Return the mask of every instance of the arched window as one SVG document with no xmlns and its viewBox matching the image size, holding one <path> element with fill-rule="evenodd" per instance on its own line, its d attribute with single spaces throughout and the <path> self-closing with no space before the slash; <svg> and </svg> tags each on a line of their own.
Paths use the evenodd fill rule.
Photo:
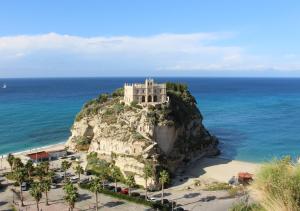
<svg viewBox="0 0 300 211">
<path fill-rule="evenodd" d="M 157 97 L 158 96 L 154 95 L 153 102 L 157 102 Z"/>
<path fill-rule="evenodd" d="M 145 102 L 145 96 L 142 96 L 142 102 Z"/>
<path fill-rule="evenodd" d="M 148 102 L 152 102 L 152 98 L 150 94 L 148 97 Z"/>
</svg>

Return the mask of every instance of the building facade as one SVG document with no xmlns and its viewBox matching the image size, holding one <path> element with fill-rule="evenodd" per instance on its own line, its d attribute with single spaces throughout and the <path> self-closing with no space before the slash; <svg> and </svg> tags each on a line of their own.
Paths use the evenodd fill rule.
<svg viewBox="0 0 300 211">
<path fill-rule="evenodd" d="M 124 100 L 125 104 L 129 104 L 134 101 L 135 101 L 140 104 L 152 104 L 168 102 L 168 98 L 167 94 L 166 85 L 165 83 L 159 84 L 155 83 L 153 79 L 146 79 L 144 84 L 136 84 L 138 83 L 131 84 L 125 83 L 124 88 Z"/>
</svg>

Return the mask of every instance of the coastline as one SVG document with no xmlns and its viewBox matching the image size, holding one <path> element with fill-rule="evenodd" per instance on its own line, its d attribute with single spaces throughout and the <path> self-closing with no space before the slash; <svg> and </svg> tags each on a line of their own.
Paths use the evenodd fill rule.
<svg viewBox="0 0 300 211">
<path fill-rule="evenodd" d="M 195 179 L 210 183 L 211 182 L 227 182 L 232 176 L 236 176 L 240 172 L 248 172 L 255 175 L 255 174 L 261 165 L 261 163 L 256 163 L 225 158 L 221 156 L 215 157 L 204 157 L 200 159 L 197 159 L 190 163 L 185 170 L 184 174 L 180 177 L 188 177 L 188 180 L 183 182 L 175 181 L 175 184 L 173 188 L 177 188 L 181 189 L 187 186 L 193 185 Z M 37 151 L 44 150 L 53 150 L 60 149 L 64 147 L 66 142 L 60 142 L 60 143 L 38 147 L 36 148 L 22 151 L 13 153 L 12 154 L 18 157 L 23 158 L 29 153 L 33 153 Z M 10 168 L 6 160 L 6 155 L 2 155 L 4 156 L 0 158 L 1 162 L 0 170 L 5 170 Z"/>
<path fill-rule="evenodd" d="M 28 149 L 21 151 L 13 152 L 5 154 L 1 154 L 0 156 L 4 158 L 5 158 L 9 155 L 7 154 L 20 155 L 21 155 L 29 153 L 38 151 L 43 150 L 52 150 L 65 145 L 66 141 L 62 141 L 64 142 L 60 142 L 55 144 L 46 145 L 34 148 Z"/>
<path fill-rule="evenodd" d="M 205 157 L 196 160 L 187 166 L 183 174 L 177 176 L 174 182 L 174 186 L 170 189 L 184 190 L 188 187 L 194 186 L 195 180 L 199 180 L 203 184 L 208 184 L 214 182 L 222 182 L 227 183 L 233 176 L 237 176 L 239 172 L 247 172 L 253 174 L 255 179 L 255 174 L 259 169 L 262 163 L 256 163 L 244 161 L 229 159 L 223 157 L 217 156 L 215 157 Z M 188 178 L 186 180 L 182 178 Z"/>
</svg>

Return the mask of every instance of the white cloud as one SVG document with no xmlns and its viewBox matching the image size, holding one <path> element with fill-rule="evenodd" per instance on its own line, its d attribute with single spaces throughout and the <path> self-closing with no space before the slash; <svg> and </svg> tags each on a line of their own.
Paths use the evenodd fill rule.
<svg viewBox="0 0 300 211">
<path fill-rule="evenodd" d="M 182 34 L 161 34 L 152 36 L 140 37 L 125 36 L 103 37 L 83 37 L 67 35 L 62 35 L 54 33 L 49 34 L 0 37 L 0 75 L 7 76 L 28 73 L 29 75 L 46 76 L 56 76 L 88 75 L 118 75 L 136 74 L 140 75 L 159 74 L 164 75 L 164 73 L 168 74 L 172 71 L 181 73 L 192 72 L 199 75 L 203 72 L 216 71 L 241 71 L 246 70 L 261 71 L 266 70 L 295 71 L 300 69 L 299 55 L 291 54 L 282 55 L 282 58 L 276 58 L 271 55 L 252 55 L 248 53 L 246 49 L 241 46 L 229 45 L 221 45 L 219 41 L 230 39 L 234 39 L 234 35 L 229 33 L 204 33 Z"/>
</svg>

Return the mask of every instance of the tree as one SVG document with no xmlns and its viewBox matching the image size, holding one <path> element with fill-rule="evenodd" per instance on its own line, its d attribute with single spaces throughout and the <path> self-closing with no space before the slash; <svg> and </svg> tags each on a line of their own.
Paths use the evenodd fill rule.
<svg viewBox="0 0 300 211">
<path fill-rule="evenodd" d="M 15 159 L 14 154 L 13 156 L 10 152 L 7 157 L 7 161 L 9 164 L 12 172 L 13 169 L 13 167 L 14 159 Z"/>
<path fill-rule="evenodd" d="M 14 158 L 13 165 L 13 169 L 18 169 L 24 167 L 24 165 L 21 160 L 21 159 L 17 157 L 18 158 Z"/>
<path fill-rule="evenodd" d="M 161 202 L 163 205 L 164 193 L 164 188 L 165 182 L 166 184 L 169 180 L 169 175 L 167 171 L 166 170 L 162 170 L 160 173 L 160 175 L 159 180 L 162 186 Z"/>
<path fill-rule="evenodd" d="M 89 190 L 95 194 L 96 202 L 96 211 L 98 211 L 98 193 L 100 193 L 102 189 L 100 178 L 94 178 L 96 179 L 92 179 L 90 185 Z"/>
<path fill-rule="evenodd" d="M 74 169 L 76 174 L 78 174 L 79 179 L 78 183 L 80 181 L 80 177 L 82 173 L 83 175 L 84 171 L 81 165 L 78 163 L 76 167 Z"/>
<path fill-rule="evenodd" d="M 110 175 L 113 180 L 114 180 L 115 184 L 115 192 L 117 192 L 117 181 L 120 180 L 120 179 L 122 176 L 119 168 L 113 165 L 111 166 Z"/>
<path fill-rule="evenodd" d="M 65 192 L 64 200 L 68 203 L 69 207 L 69 210 L 72 211 L 73 211 L 73 210 L 75 206 L 75 202 L 77 201 L 78 197 L 78 191 L 76 187 L 70 182 L 67 182 L 64 186 L 63 188 Z"/>
<path fill-rule="evenodd" d="M 22 183 L 26 180 L 26 170 L 23 168 L 19 168 L 15 170 L 14 173 L 14 178 L 19 185 L 20 187 L 20 194 L 21 206 L 24 206 L 23 199 Z"/>
<path fill-rule="evenodd" d="M 65 161 L 64 160 L 61 164 L 61 168 L 64 172 L 64 177 L 66 181 L 66 172 L 71 166 L 71 162 Z"/>
<path fill-rule="evenodd" d="M 50 178 L 48 177 L 47 177 L 43 179 L 42 180 L 40 184 L 41 184 L 42 191 L 45 192 L 46 199 L 46 203 L 47 207 L 49 205 L 48 200 L 48 192 L 49 192 L 51 188 L 51 176 Z"/>
<path fill-rule="evenodd" d="M 134 175 L 133 174 L 129 174 L 126 179 L 126 184 L 128 187 L 129 196 L 131 196 L 131 188 L 133 188 L 134 187 L 136 183 L 135 182 Z"/>
<path fill-rule="evenodd" d="M 49 161 L 45 161 L 41 163 L 40 164 L 40 165 L 43 169 L 45 174 L 48 174 L 50 168 L 50 164 Z"/>
<path fill-rule="evenodd" d="M 32 174 L 35 169 L 33 165 L 33 161 L 32 160 L 28 160 L 26 164 L 25 163 L 25 168 L 29 177 L 30 180 L 32 176 Z"/>
<path fill-rule="evenodd" d="M 98 173 L 98 175 L 101 180 L 103 188 L 104 188 L 104 187 L 105 183 L 104 185 L 105 180 L 109 177 L 109 168 L 105 166 L 103 166 Z"/>
<path fill-rule="evenodd" d="M 39 203 L 42 197 L 42 188 L 40 183 L 33 183 L 31 186 L 31 187 L 29 191 L 30 195 L 35 199 L 37 208 L 37 211 L 39 211 Z"/>
<path fill-rule="evenodd" d="M 39 179 L 39 181 L 42 181 L 43 177 L 46 175 L 45 170 L 43 165 L 41 165 L 41 163 L 37 165 L 35 171 L 35 172 Z"/>
<path fill-rule="evenodd" d="M 150 163 L 146 163 L 144 166 L 143 173 L 145 174 L 143 175 L 145 180 L 145 199 L 147 199 L 147 193 L 148 185 L 147 181 L 148 183 L 148 178 L 149 178 L 153 176 L 153 172 L 152 165 Z"/>
</svg>

